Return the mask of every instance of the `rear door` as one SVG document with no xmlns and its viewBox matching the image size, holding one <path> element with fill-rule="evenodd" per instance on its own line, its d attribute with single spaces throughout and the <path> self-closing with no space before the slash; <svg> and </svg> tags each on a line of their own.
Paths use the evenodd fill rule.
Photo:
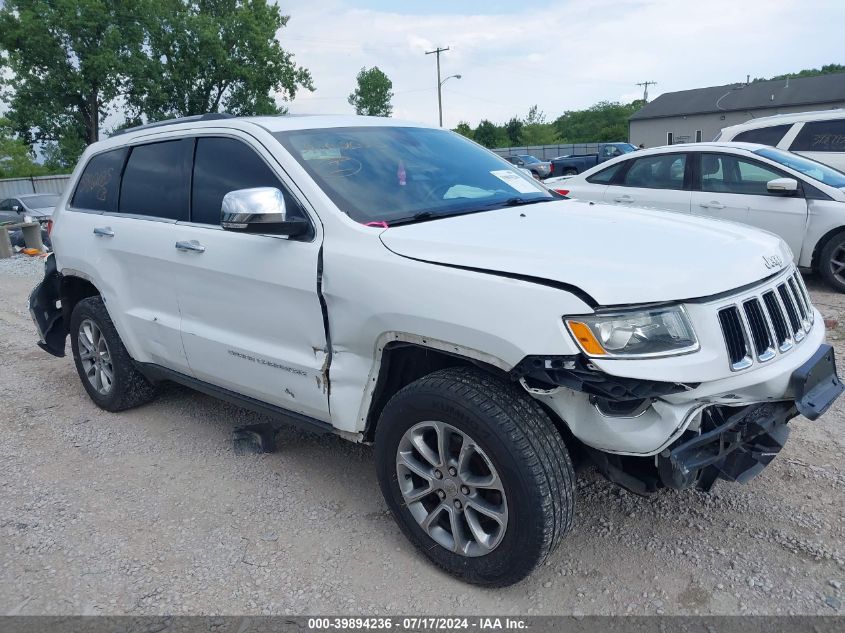
<svg viewBox="0 0 845 633">
<path fill-rule="evenodd" d="M 688 185 L 689 179 L 687 166 L 688 155 L 682 152 L 678 153 L 672 152 L 645 156 L 624 161 L 625 171 L 614 178 L 614 183 L 607 187 L 604 196 L 604 201 L 613 204 L 625 206 L 655 208 L 690 213 L 691 192 Z"/>
<path fill-rule="evenodd" d="M 196 139 L 190 221 L 177 224 L 175 241 L 194 243 L 199 250 L 175 251 L 178 259 L 171 273 L 179 282 L 179 301 L 182 312 L 182 337 L 191 369 L 196 378 L 265 402 L 328 421 L 328 393 L 326 381 L 326 334 L 317 285 L 322 232 L 319 224 L 305 208 L 304 198 L 298 194 L 271 154 L 249 135 L 231 132 L 227 135 L 201 136 Z M 284 193 L 289 218 L 299 216 L 311 220 L 312 234 L 304 238 L 290 239 L 278 236 L 240 233 L 221 229 L 220 223 L 222 198 L 230 191 L 265 186 L 276 187 Z"/>
<path fill-rule="evenodd" d="M 805 122 L 796 135 L 790 146 L 790 151 L 796 152 L 814 160 L 827 164 L 841 171 L 845 171 L 845 118 Z"/>
<path fill-rule="evenodd" d="M 800 255 L 807 219 L 807 202 L 800 190 L 796 195 L 773 194 L 767 191 L 767 183 L 773 179 L 794 177 L 762 162 L 734 154 L 697 153 L 699 158 L 698 175 L 692 201 L 693 213 L 748 224 L 777 234 L 787 242 L 796 258 Z"/>
<path fill-rule="evenodd" d="M 159 365 L 185 373 L 189 371 L 181 341 L 179 309 L 173 268 L 177 254 L 173 247 L 175 222 L 188 216 L 189 175 L 192 142 L 177 140 L 145 143 L 97 154 L 88 162 L 67 208 L 59 214 L 53 233 L 54 244 L 61 268 L 76 269 L 90 277 L 101 292 L 110 315 L 130 353 L 137 361 Z M 70 214 L 74 215 L 73 221 L 67 221 Z"/>
</svg>

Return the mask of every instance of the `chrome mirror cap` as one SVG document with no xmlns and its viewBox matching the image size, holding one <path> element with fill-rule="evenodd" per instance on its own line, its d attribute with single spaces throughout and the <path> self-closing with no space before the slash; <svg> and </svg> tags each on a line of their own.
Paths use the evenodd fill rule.
<svg viewBox="0 0 845 633">
<path fill-rule="evenodd" d="M 283 194 L 279 189 L 272 187 L 258 187 L 233 191 L 226 194 L 222 200 L 221 219 L 221 226 L 226 229 L 239 230 L 247 230 L 253 225 L 262 225 L 281 224 L 286 221 L 286 207 Z"/>
</svg>

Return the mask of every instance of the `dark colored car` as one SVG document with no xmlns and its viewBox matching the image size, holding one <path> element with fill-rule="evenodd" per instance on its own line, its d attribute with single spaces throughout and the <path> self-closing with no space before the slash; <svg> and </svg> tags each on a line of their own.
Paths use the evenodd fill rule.
<svg viewBox="0 0 845 633">
<path fill-rule="evenodd" d="M 545 179 L 551 175 L 551 163 L 542 161 L 531 155 L 512 155 L 504 157 L 504 159 L 521 168 L 531 171 L 534 176 L 539 179 Z"/>
<path fill-rule="evenodd" d="M 637 150 L 636 146 L 629 143 L 598 143 L 598 150 L 597 154 L 573 155 L 562 156 L 556 158 L 551 161 L 551 175 L 555 176 L 570 175 L 576 175 L 598 164 L 621 155 L 629 153 Z"/>
<path fill-rule="evenodd" d="M 0 223 L 13 222 L 22 222 L 26 216 L 44 224 L 51 218 L 54 207 L 58 204 L 61 195 L 55 194 L 21 194 L 14 197 L 0 200 Z"/>
</svg>

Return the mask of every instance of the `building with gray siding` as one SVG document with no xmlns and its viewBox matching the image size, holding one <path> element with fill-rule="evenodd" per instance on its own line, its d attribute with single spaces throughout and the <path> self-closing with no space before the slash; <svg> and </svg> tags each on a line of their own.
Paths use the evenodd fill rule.
<svg viewBox="0 0 845 633">
<path fill-rule="evenodd" d="M 662 94 L 629 118 L 629 141 L 636 145 L 643 144 L 647 147 L 713 140 L 724 127 L 744 123 L 751 119 L 778 114 L 841 108 L 845 108 L 845 73 L 818 76 L 718 86 Z"/>
</svg>

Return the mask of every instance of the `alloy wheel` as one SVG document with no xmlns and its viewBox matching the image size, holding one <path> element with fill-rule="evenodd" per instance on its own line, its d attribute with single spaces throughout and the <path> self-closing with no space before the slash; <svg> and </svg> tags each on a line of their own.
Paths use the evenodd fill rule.
<svg viewBox="0 0 845 633">
<path fill-rule="evenodd" d="M 85 319 L 81 322 L 78 333 L 79 355 L 85 376 L 91 385 L 102 395 L 106 395 L 111 391 L 114 380 L 114 370 L 107 342 L 100 329 L 95 322 L 89 319 Z"/>
<path fill-rule="evenodd" d="M 440 421 L 427 421 L 416 424 L 406 431 L 399 443 L 396 458 L 396 471 L 399 485 L 406 507 L 425 532 L 441 546 L 457 554 L 470 557 L 482 556 L 490 553 L 500 544 L 506 532 L 508 520 L 508 506 L 503 484 L 491 460 L 470 436 L 457 428 Z"/>
</svg>

